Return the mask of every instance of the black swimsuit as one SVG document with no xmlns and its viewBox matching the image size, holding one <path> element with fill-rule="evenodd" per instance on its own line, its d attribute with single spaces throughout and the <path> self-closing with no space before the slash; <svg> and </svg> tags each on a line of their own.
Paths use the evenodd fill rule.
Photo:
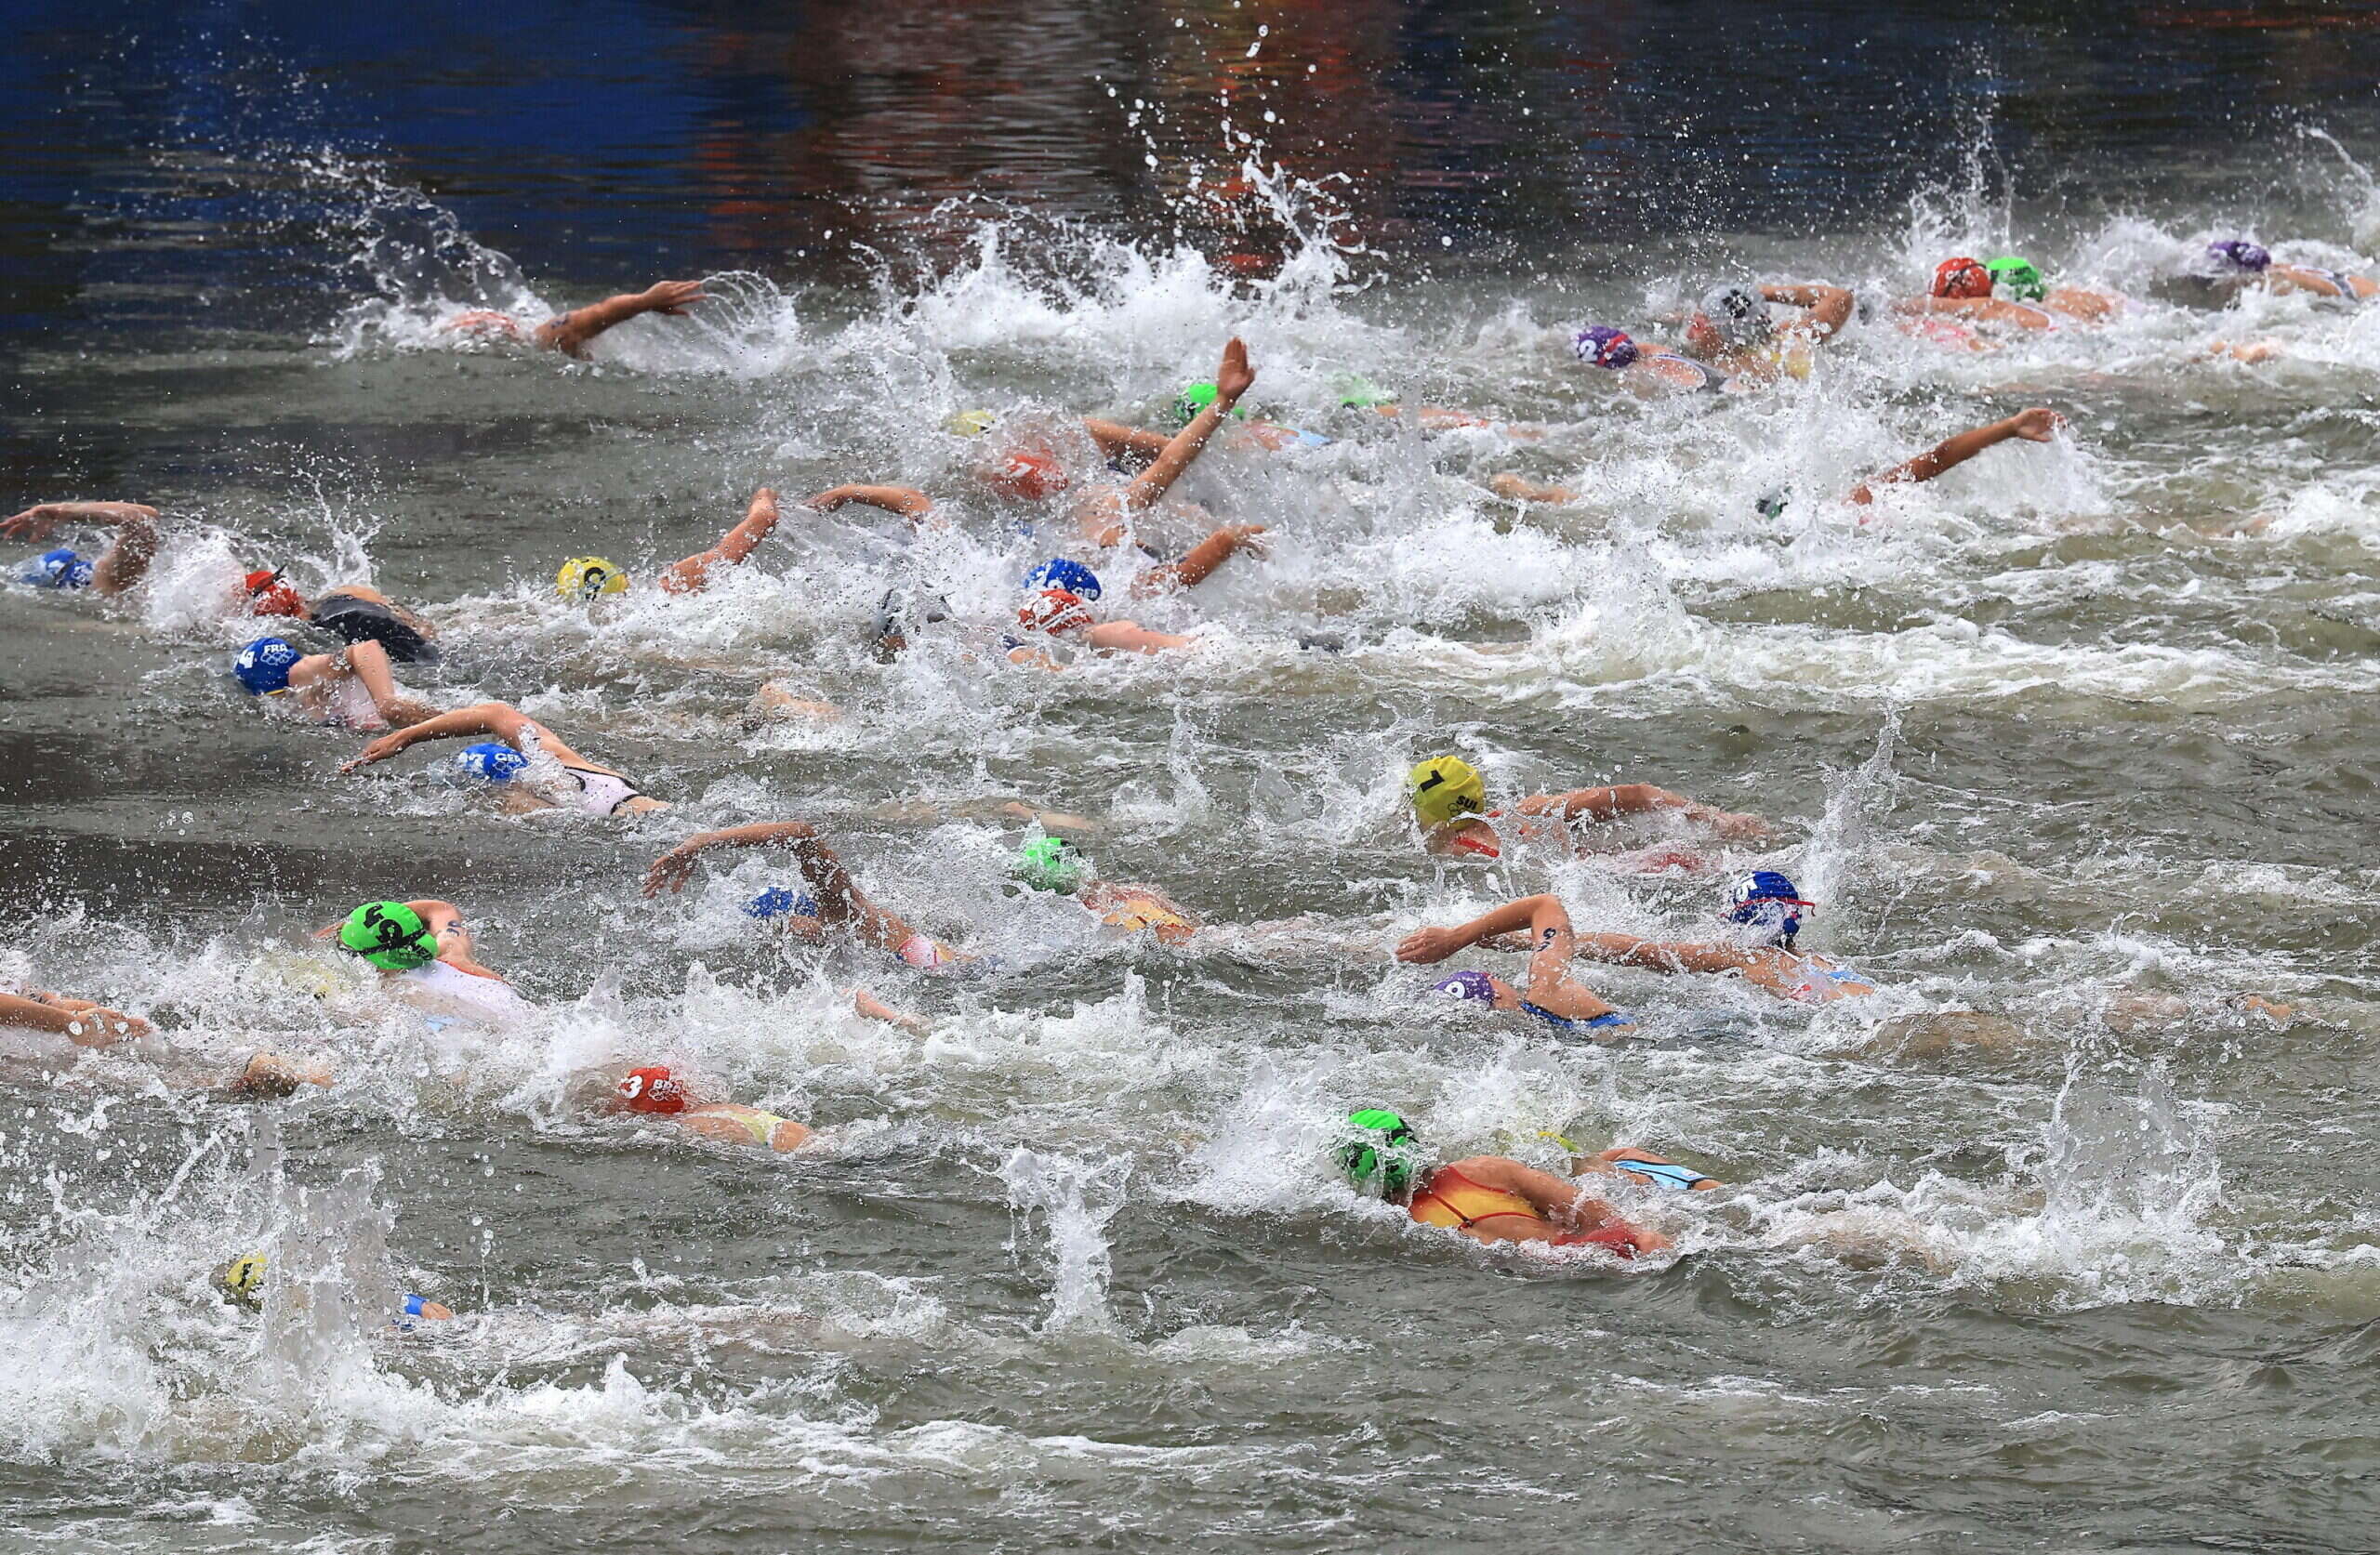
<svg viewBox="0 0 2380 1555">
<path fill-rule="evenodd" d="M 342 593 L 325 595 L 316 604 L 311 619 L 313 625 L 352 644 L 369 640 L 381 643 L 394 662 L 413 664 L 436 663 L 441 655 L 437 647 L 382 603 Z"/>
</svg>

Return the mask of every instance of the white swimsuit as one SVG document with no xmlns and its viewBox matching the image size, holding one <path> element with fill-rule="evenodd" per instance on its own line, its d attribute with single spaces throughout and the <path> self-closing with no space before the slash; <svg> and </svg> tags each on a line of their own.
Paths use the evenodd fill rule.
<svg viewBox="0 0 2380 1555">
<path fill-rule="evenodd" d="M 522 1018 L 535 1008 L 505 982 L 467 973 L 441 960 L 397 974 L 398 992 L 406 1001 L 436 1018 L 467 1020 L 484 1024 L 504 1024 Z"/>
<path fill-rule="evenodd" d="M 605 817 L 615 814 L 626 801 L 644 796 L 631 783 L 614 772 L 557 762 L 575 784 L 575 792 L 564 798 L 589 816 Z M 534 758 L 546 754 L 536 726 L 532 724 L 522 730 L 517 744 L 524 755 Z"/>
</svg>

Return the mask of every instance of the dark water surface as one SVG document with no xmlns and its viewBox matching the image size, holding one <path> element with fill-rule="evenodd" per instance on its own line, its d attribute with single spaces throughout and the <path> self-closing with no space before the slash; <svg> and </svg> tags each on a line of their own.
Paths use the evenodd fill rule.
<svg viewBox="0 0 2380 1555">
<path fill-rule="evenodd" d="M 121 602 L 0 586 L 0 984 L 61 989 L 150 1014 L 166 1037 L 68 1062 L 47 1038 L 0 1039 L 0 1317 L 19 1359 L 0 1441 L 8 1547 L 156 1551 L 919 1548 L 2365 1550 L 2380 1507 L 2380 1235 L 2371 812 L 2380 741 L 2380 314 L 2266 296 L 2215 311 L 2159 300 L 2211 238 L 2251 232 L 2306 263 L 2372 269 L 2380 7 L 1851 7 L 1216 4 L 1181 7 L 20 6 L 0 72 L 0 509 L 66 496 L 142 499 L 168 515 L 152 578 Z M 1028 675 L 987 653 L 1051 517 L 986 493 L 954 412 L 1155 421 L 1235 331 L 1249 340 L 1264 413 L 1338 439 L 1311 452 L 1213 451 L 1182 493 L 1275 542 L 1137 619 L 1210 639 L 1189 656 Z M 231 575 L 270 562 L 305 589 L 367 577 L 438 624 L 448 661 L 406 681 L 432 701 L 510 700 L 674 807 L 638 822 L 500 815 L 433 751 L 340 777 L 362 738 L 267 718 L 223 673 L 253 625 L 225 613 Z M 1408 930 L 1553 889 L 1585 927 L 1706 938 L 1731 876 L 1784 867 L 1822 903 L 1809 933 L 1884 991 L 1816 1013 L 1712 981 L 1591 971 L 1641 1034 L 1609 1049 L 1448 1013 L 1383 952 Z M 1636 402 L 1571 359 L 1569 332 L 1597 319 L 1642 333 L 1720 277 L 1828 276 L 1879 300 L 1917 292 L 1944 256 L 2012 252 L 2134 300 L 2114 323 L 1952 354 L 1868 322 L 1807 377 L 1743 402 Z M 1670 1151 L 1731 1184 L 1694 1201 L 1630 1197 L 1687 1256 L 1635 1273 L 1455 1246 L 1346 1192 L 1324 1159 L 1338 1117 L 1395 1105 L 1439 1152 L 1561 1159 L 1549 1134 Z M 1712 867 L 1660 876 L 1528 852 L 1489 870 L 1421 857 L 1397 787 L 1412 760 L 1460 746 L 1503 793 L 1647 780 L 1781 824 L 1767 853 L 1646 829 Z M 787 862 L 720 854 L 679 898 L 642 899 L 641 868 L 693 830 L 779 817 L 817 823 L 879 899 L 1005 969 L 965 984 L 772 939 L 739 911 Z M 515 1028 L 431 1027 L 308 936 L 378 896 L 452 898 L 538 1013 Z M 1012 799 L 1091 815 L 1103 874 L 1161 883 L 1210 927 L 1181 951 L 1119 940 L 1006 884 Z M 654 569 L 712 542 L 760 483 L 797 495 L 856 479 L 924 486 L 954 527 L 794 512 L 749 565 L 694 600 L 652 593 Z M 627 1063 L 661 1062 L 825 1131 L 815 1150 L 762 1162 L 601 1112 Z M 662 277 L 707 276 L 712 302 L 607 336 L 587 365 L 457 345 L 442 323 L 468 305 L 537 314 Z M 2040 402 L 2072 423 L 1858 514 L 1832 497 L 1955 429 Z M 324 1055 L 340 1083 L 273 1109 L 189 1089 L 262 1046 Z M 1345 374 L 1518 424 L 1428 439 L 1337 404 Z M 865 642 L 889 585 L 944 593 L 954 619 L 889 666 Z M 612 556 L 646 586 L 588 613 L 547 581 L 571 555 Z M 260 1316 L 213 1295 L 212 1270 L 261 1246 L 279 1274 Z M 768 679 L 845 710 L 824 727 L 747 717 Z M 1584 492 L 1575 509 L 1515 508 L 1483 484 L 1507 469 Z M 455 1305 L 451 1328 L 386 1333 L 392 1288 Z M 851 1014 L 857 983 L 935 1022 L 918 1037 Z"/>
</svg>

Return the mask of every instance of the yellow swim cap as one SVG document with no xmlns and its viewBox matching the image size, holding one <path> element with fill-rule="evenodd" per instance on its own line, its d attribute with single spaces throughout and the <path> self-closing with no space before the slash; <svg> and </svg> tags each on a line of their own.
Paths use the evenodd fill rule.
<svg viewBox="0 0 2380 1555">
<path fill-rule="evenodd" d="M 1406 784 L 1408 796 L 1420 818 L 1426 825 L 1438 826 L 1461 817 L 1478 814 L 1484 808 L 1485 785 L 1478 772 L 1461 758 L 1449 755 L 1428 759 L 1412 768 Z"/>
<path fill-rule="evenodd" d="M 231 1260 L 217 1274 L 217 1284 L 225 1294 L 242 1305 L 253 1308 L 261 1304 L 268 1260 L 263 1253 L 245 1254 Z"/>
<path fill-rule="evenodd" d="M 575 557 L 565 561 L 556 576 L 557 590 L 565 599 L 591 600 L 599 597 L 626 591 L 628 580 L 625 572 L 607 559 L 597 557 Z"/>
<path fill-rule="evenodd" d="M 989 432 L 996 424 L 997 418 L 993 412 L 979 409 L 958 412 L 944 424 L 946 429 L 956 435 L 969 437 L 980 436 Z"/>
</svg>

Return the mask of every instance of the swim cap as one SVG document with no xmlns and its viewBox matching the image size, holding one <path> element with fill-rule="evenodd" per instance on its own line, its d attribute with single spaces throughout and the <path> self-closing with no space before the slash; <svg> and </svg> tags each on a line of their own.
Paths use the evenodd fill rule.
<svg viewBox="0 0 2380 1555">
<path fill-rule="evenodd" d="M 1001 464 L 983 471 L 983 479 L 995 489 L 1027 501 L 1042 501 L 1069 488 L 1071 481 L 1061 462 L 1050 453 L 1034 451 L 1012 451 Z"/>
<path fill-rule="evenodd" d="M 668 1067 L 653 1066 L 631 1070 L 615 1087 L 618 1098 L 632 1112 L 668 1115 L 683 1112 L 687 1105 L 686 1089 Z"/>
<path fill-rule="evenodd" d="M 985 434 L 997 424 L 997 417 L 993 412 L 979 409 L 958 412 L 945 422 L 945 429 L 958 436 L 972 437 Z"/>
<path fill-rule="evenodd" d="M 2014 297 L 2025 301 L 2040 301 L 2045 295 L 2045 283 L 2039 270 L 2028 260 L 2013 256 L 2003 256 L 1989 261 L 1985 268 L 1993 282 L 2006 285 Z"/>
<path fill-rule="evenodd" d="M 783 886 L 772 886 L 747 903 L 743 909 L 747 916 L 762 920 L 789 914 L 798 916 L 815 917 L 819 916 L 819 905 L 813 897 L 795 889 Z"/>
<path fill-rule="evenodd" d="M 279 637 L 266 637 L 250 643 L 235 657 L 231 673 L 250 694 L 263 696 L 286 691 L 291 669 L 305 656 Z"/>
<path fill-rule="evenodd" d="M 1348 1125 L 1359 1133 L 1335 1153 L 1339 1166 L 1357 1190 L 1369 1191 L 1376 1179 L 1381 1197 L 1400 1200 L 1410 1187 L 1421 1163 L 1418 1140 L 1401 1115 L 1384 1109 L 1362 1109 L 1349 1114 Z"/>
<path fill-rule="evenodd" d="M 1492 1002 L 1496 993 L 1491 977 L 1484 972 L 1473 970 L 1454 973 L 1432 984 L 1432 992 L 1463 1001 Z"/>
<path fill-rule="evenodd" d="M 1990 295 L 1992 281 L 1990 272 L 1970 257 L 1953 257 L 1937 266 L 1931 294 L 1936 298 L 1964 299 L 1988 298 Z"/>
<path fill-rule="evenodd" d="M 1790 942 L 1798 932 L 1800 918 L 1796 908 L 1813 908 L 1818 904 L 1801 898 L 1793 882 L 1779 872 L 1763 870 L 1754 872 L 1739 881 L 1732 892 L 1733 906 L 1726 916 L 1733 923 L 1757 925 L 1776 938 Z"/>
<path fill-rule="evenodd" d="M 342 948 L 364 956 L 373 967 L 400 972 L 427 965 L 438 957 L 438 946 L 420 916 L 403 902 L 388 901 L 360 906 L 353 911 L 339 929 L 338 939 Z"/>
<path fill-rule="evenodd" d="M 1765 300 L 1755 291 L 1739 283 L 1712 288 L 1700 298 L 1698 309 L 1702 317 L 1728 345 L 1739 348 L 1762 344 L 1771 336 L 1773 326 Z"/>
<path fill-rule="evenodd" d="M 303 616 L 306 613 L 302 599 L 294 588 L 283 582 L 283 570 L 274 569 L 246 573 L 243 585 L 250 600 L 248 613 L 252 615 L 274 615 Z"/>
<path fill-rule="evenodd" d="M 1573 350 L 1580 360 L 1603 368 L 1617 370 L 1632 365 L 1641 354 L 1639 349 L 1628 335 L 1613 326 L 1590 325 L 1579 331 L 1573 337 Z"/>
<path fill-rule="evenodd" d="M 1755 500 L 1755 511 L 1764 519 L 1772 521 L 1781 517 L 1788 510 L 1792 495 L 1790 488 L 1770 491 Z"/>
<path fill-rule="evenodd" d="M 508 783 L 529 765 L 528 757 L 513 747 L 499 742 L 480 742 L 468 746 L 454 758 L 455 765 L 468 774 L 496 783 Z"/>
<path fill-rule="evenodd" d="M 1033 890 L 1072 894 L 1081 884 L 1087 872 L 1076 847 L 1064 838 L 1045 837 L 1025 842 L 1019 850 L 1012 864 L 1012 874 Z"/>
<path fill-rule="evenodd" d="M 590 601 L 601 596 L 625 592 L 628 586 L 628 574 L 614 563 L 604 558 L 583 556 L 567 560 L 558 572 L 556 582 L 558 593 L 564 598 Z"/>
<path fill-rule="evenodd" d="M 1398 396 L 1395 391 L 1382 389 L 1359 375 L 1344 374 L 1333 380 L 1342 407 L 1356 408 L 1369 408 L 1395 402 Z"/>
<path fill-rule="evenodd" d="M 2247 240 L 2228 240 L 2209 244 L 2207 251 L 2210 257 L 2228 267 L 2260 273 L 2270 264 L 2269 252 L 2261 245 Z"/>
<path fill-rule="evenodd" d="M 43 554 L 21 573 L 22 581 L 34 586 L 62 589 L 77 589 L 89 586 L 95 575 L 95 564 L 82 558 L 70 547 L 58 547 Z"/>
<path fill-rule="evenodd" d="M 1478 772 L 1460 757 L 1448 755 L 1423 761 L 1412 768 L 1406 781 L 1407 795 L 1423 824 L 1433 826 L 1442 825 L 1458 818 L 1479 813 L 1484 807 L 1485 785 Z"/>
<path fill-rule="evenodd" d="M 1017 615 L 1019 623 L 1029 629 L 1053 633 L 1087 628 L 1094 623 L 1081 597 L 1064 588 L 1048 588 L 1019 609 Z"/>
<path fill-rule="evenodd" d="M 1023 586 L 1028 588 L 1066 590 L 1085 600 L 1097 600 L 1102 595 L 1102 586 L 1097 576 L 1087 565 L 1062 558 L 1046 560 L 1025 577 Z"/>
<path fill-rule="evenodd" d="M 241 1305 L 254 1309 L 260 1306 L 268 1266 L 266 1255 L 260 1252 L 250 1252 L 232 1258 L 217 1272 L 216 1285 L 223 1293 Z"/>
<path fill-rule="evenodd" d="M 1212 380 L 1186 385 L 1180 392 L 1173 407 L 1178 425 L 1187 426 L 1205 409 L 1213 404 L 1219 398 L 1219 388 Z M 1231 415 L 1245 419 L 1246 412 L 1236 404 Z"/>
</svg>

